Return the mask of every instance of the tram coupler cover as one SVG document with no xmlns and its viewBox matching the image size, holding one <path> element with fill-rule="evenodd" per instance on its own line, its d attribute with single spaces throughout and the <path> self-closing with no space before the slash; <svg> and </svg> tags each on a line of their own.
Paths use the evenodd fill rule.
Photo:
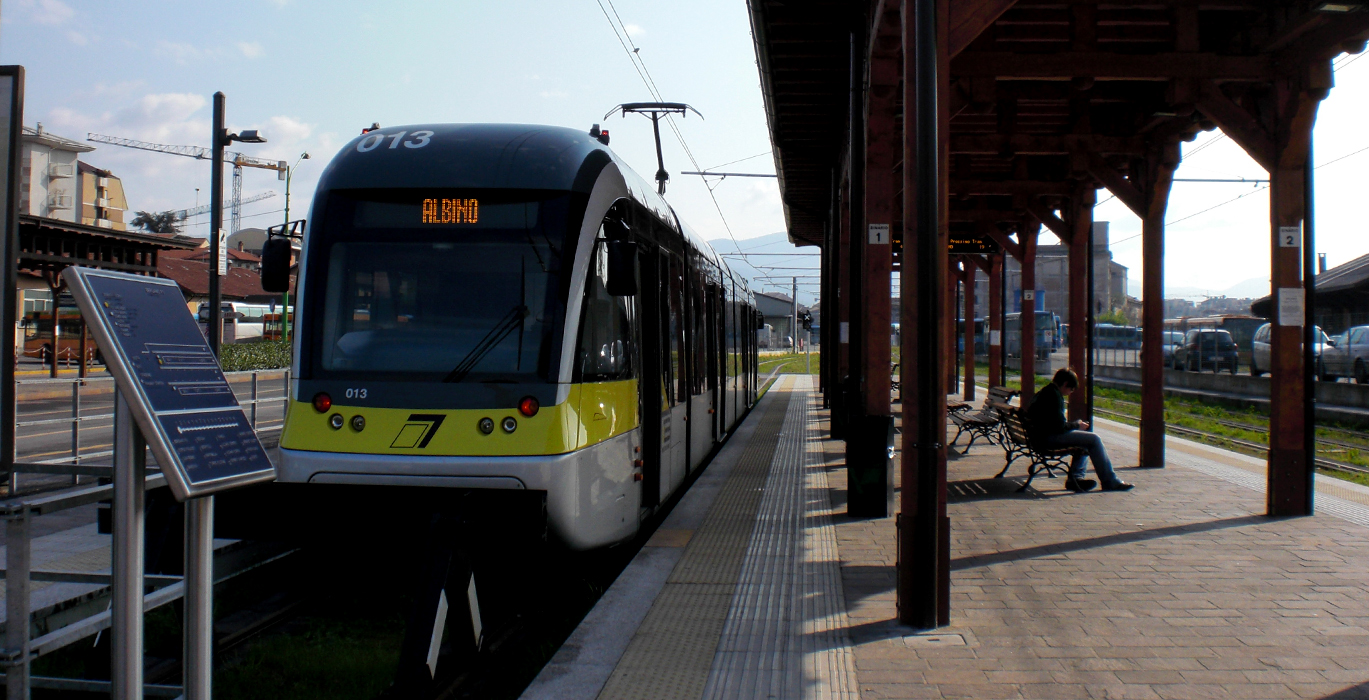
<svg viewBox="0 0 1369 700">
<path fill-rule="evenodd" d="M 892 502 L 895 491 L 893 481 L 894 472 L 893 463 L 895 433 L 893 416 L 851 416 L 848 426 L 847 451 L 848 501 L 848 515 L 854 517 L 886 517 L 894 511 Z"/>
</svg>

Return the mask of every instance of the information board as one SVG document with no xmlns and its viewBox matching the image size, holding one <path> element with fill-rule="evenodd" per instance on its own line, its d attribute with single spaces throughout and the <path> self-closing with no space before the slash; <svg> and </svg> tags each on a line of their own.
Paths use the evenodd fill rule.
<svg viewBox="0 0 1369 700">
<path fill-rule="evenodd" d="M 953 255 L 962 254 L 972 255 L 977 254 L 997 254 L 1001 252 L 1000 246 L 989 236 L 981 234 L 951 231 L 948 237 L 948 252 Z"/>
<path fill-rule="evenodd" d="M 140 428 L 178 501 L 275 478 L 275 470 L 246 417 L 175 281 L 81 267 L 68 267 L 62 274 Z"/>
</svg>

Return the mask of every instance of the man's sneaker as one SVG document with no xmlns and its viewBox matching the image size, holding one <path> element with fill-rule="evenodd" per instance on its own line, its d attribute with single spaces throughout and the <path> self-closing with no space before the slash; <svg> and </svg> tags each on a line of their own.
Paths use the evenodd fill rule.
<svg viewBox="0 0 1369 700">
<path fill-rule="evenodd" d="M 1120 481 L 1110 485 L 1104 485 L 1101 490 L 1108 491 L 1128 491 L 1134 488 L 1134 484 Z"/>
<path fill-rule="evenodd" d="M 1086 492 L 1093 489 L 1097 485 L 1096 481 L 1089 479 L 1077 479 L 1073 477 L 1067 477 L 1065 485 L 1066 489 L 1078 493 Z"/>
</svg>

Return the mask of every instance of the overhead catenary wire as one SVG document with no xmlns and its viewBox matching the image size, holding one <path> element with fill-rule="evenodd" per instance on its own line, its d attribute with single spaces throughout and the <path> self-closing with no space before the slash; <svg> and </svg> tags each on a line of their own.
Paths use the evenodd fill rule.
<svg viewBox="0 0 1369 700">
<path fill-rule="evenodd" d="M 651 95 L 659 102 L 664 101 L 640 53 L 640 48 L 635 45 L 611 0 L 596 0 L 628 57 Z M 675 135 L 687 157 L 696 171 L 703 171 L 671 115 L 667 114 L 665 118 L 667 125 Z M 700 176 L 729 237 L 740 252 L 741 248 L 714 194 L 713 189 L 704 176 Z M 612 10 L 612 17 L 604 6 L 605 1 Z"/>
<path fill-rule="evenodd" d="M 1268 190 L 1271 185 L 1266 185 L 1228 200 L 1219 203 L 1195 213 L 1165 223 L 1166 227 L 1185 221 L 1253 195 Z M 1317 170 L 1365 152 L 1369 150 L 1369 145 L 1316 166 L 1313 170 Z M 1136 234 L 1112 242 L 1113 246 L 1139 237 L 1143 234 Z"/>
</svg>

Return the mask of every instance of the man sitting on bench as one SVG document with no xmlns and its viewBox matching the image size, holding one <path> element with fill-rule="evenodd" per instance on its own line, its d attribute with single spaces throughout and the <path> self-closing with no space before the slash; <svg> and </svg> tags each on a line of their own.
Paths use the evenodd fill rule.
<svg viewBox="0 0 1369 700">
<path fill-rule="evenodd" d="M 1133 488 L 1133 484 L 1121 481 L 1115 474 L 1100 437 L 1088 431 L 1089 423 L 1085 421 L 1065 421 L 1065 399 L 1077 389 L 1079 383 L 1077 375 L 1071 368 L 1061 368 L 1054 376 L 1053 381 L 1035 395 L 1025 415 L 1027 428 L 1033 443 L 1045 449 L 1084 448 L 1088 454 L 1076 453 L 1066 482 L 1066 488 L 1077 493 L 1090 490 L 1097 485 L 1095 481 L 1083 478 L 1090 458 L 1104 491 L 1125 491 Z"/>
</svg>

